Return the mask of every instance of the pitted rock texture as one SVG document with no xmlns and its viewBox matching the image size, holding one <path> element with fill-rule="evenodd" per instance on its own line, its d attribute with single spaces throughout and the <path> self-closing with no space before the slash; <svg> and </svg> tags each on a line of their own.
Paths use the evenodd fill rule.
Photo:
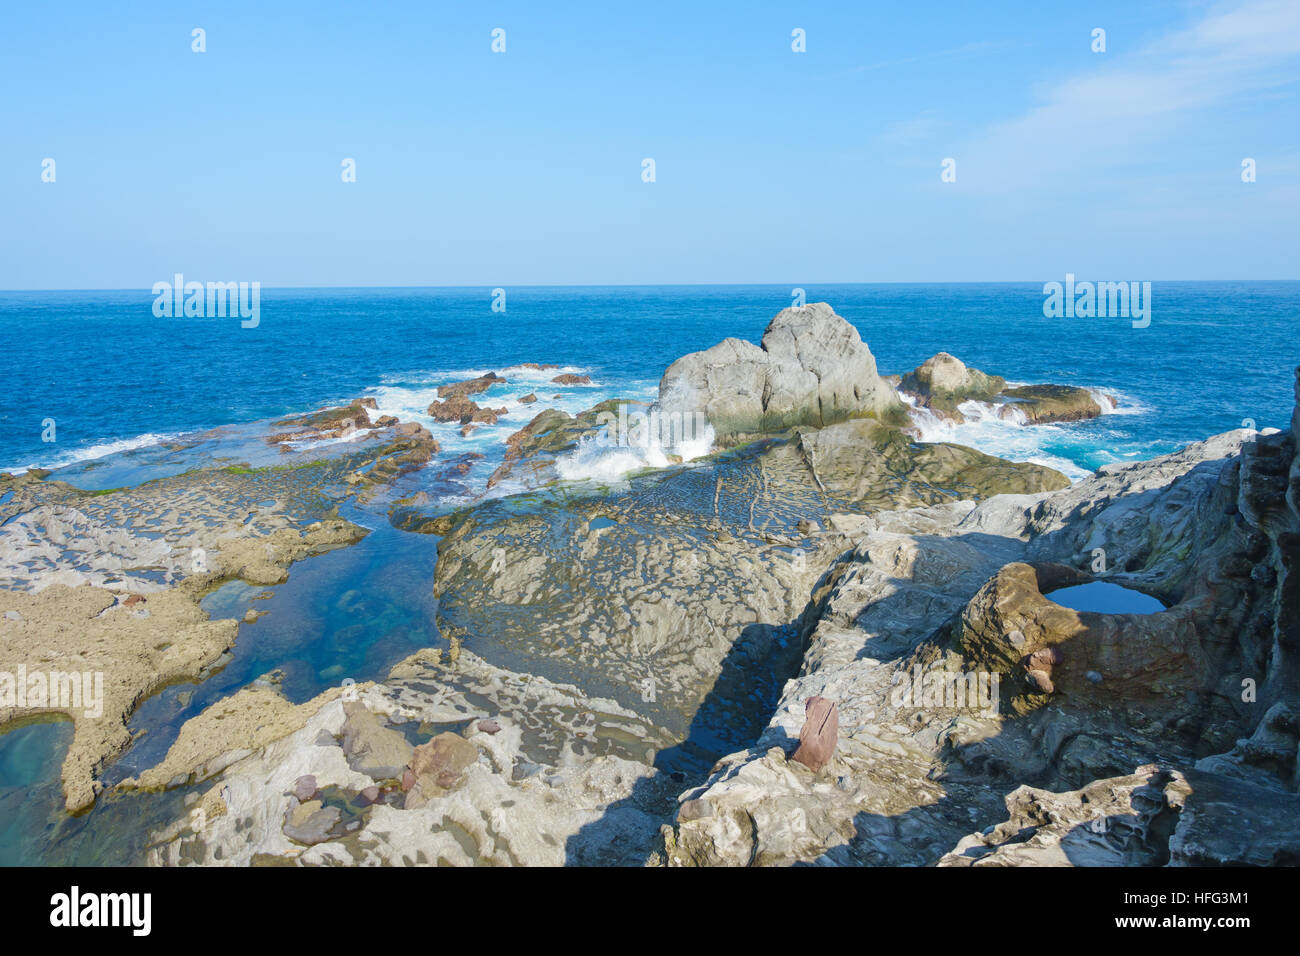
<svg viewBox="0 0 1300 956">
<path fill-rule="evenodd" d="M 729 338 L 705 351 L 682 356 L 667 369 L 659 385 L 659 412 L 684 419 L 702 412 L 715 431 L 717 441 L 725 446 L 799 425 L 821 427 L 861 416 L 890 421 L 904 414 L 895 390 L 878 375 L 875 359 L 855 328 L 824 302 L 783 310 L 768 325 L 760 345 Z"/>
</svg>

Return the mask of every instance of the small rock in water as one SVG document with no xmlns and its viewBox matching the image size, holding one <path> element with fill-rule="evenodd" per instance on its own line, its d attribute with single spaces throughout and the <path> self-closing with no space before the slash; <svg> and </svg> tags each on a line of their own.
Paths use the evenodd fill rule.
<svg viewBox="0 0 1300 956">
<path fill-rule="evenodd" d="M 500 732 L 501 728 L 499 724 L 495 719 L 490 718 L 478 721 L 477 726 L 478 730 L 491 735 L 494 735 Z"/>
<path fill-rule="evenodd" d="M 1085 677 L 1091 682 L 1095 684 L 1101 683 L 1103 679 L 1101 674 L 1095 670 L 1086 671 Z"/>
<path fill-rule="evenodd" d="M 300 777 L 295 781 L 292 792 L 295 797 L 301 802 L 309 801 L 316 793 L 318 789 L 316 776 L 308 774 Z"/>
<path fill-rule="evenodd" d="M 815 771 L 819 770 L 831 760 L 836 746 L 838 733 L 838 707 L 836 702 L 817 696 L 807 699 L 805 706 L 805 721 L 800 733 L 800 744 L 791 758 Z"/>
</svg>

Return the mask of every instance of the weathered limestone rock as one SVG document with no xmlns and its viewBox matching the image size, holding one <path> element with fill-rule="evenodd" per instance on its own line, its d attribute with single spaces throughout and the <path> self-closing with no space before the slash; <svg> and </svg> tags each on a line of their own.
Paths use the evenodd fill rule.
<svg viewBox="0 0 1300 956">
<path fill-rule="evenodd" d="M 1021 786 L 1006 796 L 1008 820 L 964 838 L 937 865 L 951 866 L 1294 866 L 1300 859 L 1300 839 L 1295 822 L 1300 809 L 1300 796 L 1198 771 L 1146 765 L 1131 775 L 1095 781 L 1076 791 L 1057 793 Z"/>
<path fill-rule="evenodd" d="M 801 673 L 786 686 L 773 718 L 754 744 L 721 760 L 703 783 L 683 792 L 676 824 L 665 832 L 664 857 L 670 865 L 826 863 L 932 864 L 954 845 L 952 863 L 1285 861 L 1295 845 L 1297 825 L 1282 822 L 1295 795 L 1291 688 L 1276 601 L 1278 574 L 1260 574 L 1257 561 L 1283 567 L 1298 551 L 1288 535 L 1295 513 L 1286 496 L 1294 445 L 1275 437 L 1234 431 L 1150 462 L 1108 467 L 1064 490 L 873 513 L 855 530 L 856 547 L 819 580 L 800 625 L 805 651 Z M 789 771 L 783 754 L 802 724 L 803 702 L 814 695 L 839 700 L 841 724 L 833 787 Z M 1100 577 L 1146 590 L 1170 606 L 1149 615 L 1079 613 L 1052 603 L 1042 592 Z M 916 675 L 980 678 L 986 699 L 918 699 L 905 693 Z M 1179 769 L 1166 782 L 1118 781 L 1135 766 L 1156 762 Z M 1104 839 L 1082 826 L 1107 806 L 1126 819 Z M 1040 805 L 1061 808 L 1035 822 L 1041 837 L 1016 839 Z M 989 796 L 1013 793 L 1014 818 L 999 831 L 1002 812 Z M 1097 792 L 1072 802 L 1050 792 L 1094 786 Z M 1049 678 L 1052 694 L 1030 684 L 1031 669 Z"/>
<path fill-rule="evenodd" d="M 558 409 L 547 409 L 535 416 L 528 424 L 508 438 L 503 462 L 489 478 L 488 487 L 492 488 L 508 477 L 522 477 L 527 481 L 539 484 L 554 477 L 553 464 L 555 456 L 576 448 L 580 440 L 608 427 L 601 423 L 617 418 L 619 406 L 624 405 L 633 408 L 644 403 L 611 398 L 576 416 L 572 416 Z"/>
<path fill-rule="evenodd" d="M 376 401 L 372 398 L 355 399 L 347 406 L 335 407 L 304 415 L 284 419 L 275 423 L 279 427 L 292 427 L 292 431 L 278 432 L 266 436 L 265 441 L 271 444 L 301 441 L 315 441 L 343 436 L 354 431 L 385 427 L 371 420 L 368 410 L 376 409 Z"/>
<path fill-rule="evenodd" d="M 945 352 L 940 352 L 903 377 L 899 383 L 900 389 L 916 397 L 921 405 L 953 421 L 961 422 L 965 418 L 958 409 L 959 404 L 967 400 L 992 401 L 1005 387 L 1005 380 L 968 367 L 957 358 Z"/>
<path fill-rule="evenodd" d="M 123 789 L 162 789 L 207 780 L 250 753 L 296 732 L 326 704 L 342 696 L 344 688 L 333 688 L 302 705 L 294 705 L 273 688 L 254 684 L 218 701 L 184 724 L 163 761 L 134 778 L 128 778 L 118 785 Z M 300 774 L 293 778 L 286 790 L 306 789 L 306 784 L 301 778 L 310 774 Z"/>
<path fill-rule="evenodd" d="M 148 862 L 169 865 L 329 864 L 396 865 L 630 865 L 640 864 L 674 802 L 677 781 L 649 766 L 650 752 L 669 744 L 638 716 L 610 700 L 587 696 L 576 688 L 490 666 L 464 650 L 453 668 L 422 651 L 398 665 L 382 685 L 356 689 L 372 712 L 434 728 L 435 747 L 424 746 L 414 763 L 426 779 L 460 766 L 459 775 L 441 778 L 455 788 L 432 787 L 416 801 L 379 787 L 379 801 L 361 799 L 377 782 L 351 769 L 339 741 L 346 718 L 340 699 L 326 700 L 297 730 L 254 749 L 239 746 L 223 759 L 218 785 L 226 795 L 230 811 L 195 832 L 188 815 L 156 833 Z M 499 708 L 496 733 L 475 729 L 467 738 L 443 728 L 474 726 L 484 713 L 475 702 L 489 697 Z M 349 802 L 356 815 L 350 823 L 320 816 L 325 791 Z M 296 780 L 309 772 L 316 780 L 315 806 L 290 794 Z"/>
<path fill-rule="evenodd" d="M 21 699 L 13 682 L 0 677 L 0 726 L 41 714 L 61 714 L 73 720 L 74 735 L 62 768 L 64 803 L 70 813 L 92 806 L 100 787 L 96 777 L 106 761 L 120 753 L 132 742 L 126 722 L 139 701 L 172 681 L 193 680 L 234 644 L 237 628 L 235 621 L 209 621 L 199 606 L 197 596 L 184 589 L 171 589 L 151 594 L 148 617 L 141 617 L 125 607 L 117 607 L 114 593 L 87 585 L 74 588 L 53 585 L 37 593 L 7 591 L 0 595 L 0 607 L 17 612 L 20 619 L 0 621 L 0 658 L 11 675 L 41 676 L 39 696 L 34 685 L 25 688 Z"/>
<path fill-rule="evenodd" d="M 1054 422 L 1065 422 L 1097 418 L 1101 413 L 1101 407 L 1088 389 L 1072 386 L 1043 384 L 1018 387 L 1004 390 L 1002 396 L 1015 401 L 1003 407 L 1002 415 L 1010 417 L 1019 411 L 1030 425 Z"/>
<path fill-rule="evenodd" d="M 527 508 L 510 499 L 485 502 L 444 522 L 434 582 L 442 634 L 474 637 L 480 646 L 527 657 L 537 672 L 567 679 L 578 673 L 624 703 L 676 733 L 683 733 L 702 702 L 731 713 L 734 726 L 745 726 L 739 715 L 755 710 L 751 694 L 780 684 L 798 648 L 792 633 L 813 585 L 850 542 L 836 529 L 807 536 L 799 524 L 907 504 L 1065 487 L 1069 480 L 1042 466 L 1004 462 L 960 446 L 918 444 L 879 422 L 862 418 L 817 430 L 806 429 L 714 456 L 691 467 L 630 477 L 625 490 Z"/>
<path fill-rule="evenodd" d="M 731 445 L 798 425 L 825 426 L 860 416 L 892 421 L 903 414 L 896 392 L 877 374 L 875 359 L 854 328 L 823 302 L 781 311 L 767 327 L 760 346 L 730 338 L 707 350 L 685 356 L 672 363 L 660 382 L 658 412 L 686 420 L 698 413 L 705 414 L 721 446 Z"/>
</svg>

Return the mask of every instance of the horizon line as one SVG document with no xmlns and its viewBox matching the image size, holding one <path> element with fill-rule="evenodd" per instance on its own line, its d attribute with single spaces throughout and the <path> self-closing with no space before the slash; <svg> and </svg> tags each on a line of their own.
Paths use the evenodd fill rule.
<svg viewBox="0 0 1300 956">
<path fill-rule="evenodd" d="M 258 283 L 259 287 L 271 290 L 416 290 L 520 288 L 549 289 L 602 289 L 752 287 L 801 288 L 798 284 L 771 282 L 556 283 L 552 284 L 522 283 L 489 284 L 477 283 L 434 285 L 261 285 L 260 280 L 232 280 Z M 1033 285 L 1057 280 L 1029 279 L 963 280 L 911 280 L 805 281 L 802 286 L 967 285 Z M 152 285 L 145 286 L 39 288 L 0 288 L 0 293 L 140 292 L 152 294 Z M 1221 277 L 1217 278 L 1135 280 L 1156 283 L 1173 283 L 1200 284 L 1227 282 L 1281 283 L 1300 282 L 1300 277 L 1272 278 Z M 1075 274 L 1080 282 L 1111 280 L 1089 279 L 1086 275 Z"/>
</svg>

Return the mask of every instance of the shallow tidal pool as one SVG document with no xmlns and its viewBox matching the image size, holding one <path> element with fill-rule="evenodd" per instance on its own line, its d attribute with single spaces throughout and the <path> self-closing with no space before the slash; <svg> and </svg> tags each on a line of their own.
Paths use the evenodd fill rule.
<svg viewBox="0 0 1300 956">
<path fill-rule="evenodd" d="M 1140 591 L 1109 582 L 1096 581 L 1085 584 L 1058 589 L 1043 595 L 1056 604 L 1078 611 L 1108 614 L 1150 614 L 1165 610 L 1166 606 L 1157 599 Z"/>
</svg>

